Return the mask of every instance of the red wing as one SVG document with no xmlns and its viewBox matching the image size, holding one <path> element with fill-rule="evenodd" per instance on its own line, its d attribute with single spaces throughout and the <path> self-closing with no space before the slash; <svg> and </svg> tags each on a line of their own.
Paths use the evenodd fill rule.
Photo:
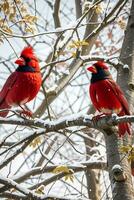
<svg viewBox="0 0 134 200">
<path fill-rule="evenodd" d="M 90 87 L 90 92 L 89 90 L 90 94 L 90 97 L 93 104 L 95 108 L 99 111 L 100 111 L 99 106 L 97 99 L 96 89 L 95 89 L 94 85 L 91 84 Z"/>
<path fill-rule="evenodd" d="M 127 100 L 124 95 L 121 89 L 114 80 L 110 79 L 109 80 L 108 78 L 107 83 L 110 87 L 110 89 L 111 87 L 113 91 L 115 95 L 116 95 L 120 102 L 122 106 L 123 107 L 126 114 L 130 115 L 129 108 Z"/>
<path fill-rule="evenodd" d="M 2 104 L 6 97 L 9 91 L 11 90 L 15 83 L 17 79 L 17 76 L 16 72 L 13 72 L 8 78 L 3 87 L 0 93 L 0 106 Z"/>
</svg>

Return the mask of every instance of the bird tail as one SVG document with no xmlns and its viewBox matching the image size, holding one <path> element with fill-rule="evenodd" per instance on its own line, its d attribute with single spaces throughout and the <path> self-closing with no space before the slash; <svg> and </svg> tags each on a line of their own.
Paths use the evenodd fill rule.
<svg viewBox="0 0 134 200">
<path fill-rule="evenodd" d="M 127 132 L 130 136 L 131 134 L 131 125 L 128 123 L 121 123 L 118 125 L 119 135 L 120 137 L 124 136 Z"/>
<path fill-rule="evenodd" d="M 131 160 L 131 173 L 134 177 L 134 160 Z"/>
<path fill-rule="evenodd" d="M 125 122 L 121 123 L 119 123 L 118 126 L 119 133 L 119 137 L 121 137 L 125 135 L 127 132 L 130 136 L 131 134 L 131 123 Z M 121 111 L 119 115 L 120 116 L 126 115 L 127 114 L 123 111 Z"/>
<path fill-rule="evenodd" d="M 9 111 L 10 110 L 6 110 L 6 109 L 10 109 L 12 107 L 10 106 L 5 102 L 7 101 L 2 101 L 0 104 L 0 117 L 6 117 Z M 4 109 L 5 109 L 5 111 L 1 111 Z"/>
</svg>

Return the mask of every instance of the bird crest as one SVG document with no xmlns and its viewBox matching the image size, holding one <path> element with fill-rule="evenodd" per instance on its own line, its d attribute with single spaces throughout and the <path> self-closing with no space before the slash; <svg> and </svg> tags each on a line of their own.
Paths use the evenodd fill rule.
<svg viewBox="0 0 134 200">
<path fill-rule="evenodd" d="M 34 51 L 32 47 L 31 46 L 27 46 L 29 47 L 26 47 L 22 50 L 21 55 L 21 56 L 30 57 L 34 55 Z"/>
<path fill-rule="evenodd" d="M 100 68 L 108 70 L 109 69 L 107 65 L 106 67 L 106 65 L 103 61 L 99 61 L 93 64 L 93 65 L 97 67 L 101 67 Z"/>
</svg>

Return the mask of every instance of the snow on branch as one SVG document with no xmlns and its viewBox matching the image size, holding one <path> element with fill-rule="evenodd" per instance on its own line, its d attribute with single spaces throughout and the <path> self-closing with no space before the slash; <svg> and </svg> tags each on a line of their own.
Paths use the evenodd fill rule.
<svg viewBox="0 0 134 200">
<path fill-rule="evenodd" d="M 32 168 L 32 169 L 28 171 L 23 174 L 22 173 L 19 175 L 14 176 L 13 179 L 15 181 L 18 183 L 19 183 L 26 180 L 31 176 L 35 176 L 41 173 L 50 173 L 59 165 L 53 165 L 51 166 L 40 167 Z M 77 164 L 79 163 L 76 164 L 78 165 L 69 165 L 67 166 L 68 168 L 73 170 L 74 172 L 74 173 L 82 171 L 86 171 L 88 169 L 107 169 L 107 165 L 106 161 L 101 161 L 97 160 L 99 161 L 88 161 L 84 163 Z"/>
<path fill-rule="evenodd" d="M 39 128 L 43 128 L 44 129 L 35 135 L 37 136 L 41 135 L 44 133 L 55 131 L 57 131 L 68 127 L 79 126 L 86 126 L 90 128 L 101 129 L 107 128 L 110 126 L 114 126 L 122 122 L 134 122 L 134 115 L 127 116 L 129 115 L 122 116 L 120 117 L 115 114 L 114 114 L 111 116 L 106 116 L 104 115 L 97 120 L 92 120 L 93 115 L 83 115 L 79 113 L 71 115 L 70 115 L 60 119 L 46 122 L 47 121 L 41 120 L 37 118 L 33 120 L 25 119 L 14 119 L 4 118 L 0 117 L 0 124 L 5 124 L 16 125 Z M 29 134 L 28 138 L 30 136 Z"/>
<path fill-rule="evenodd" d="M 1 169 L 5 166 L 13 159 L 23 151 L 31 142 L 33 140 L 37 137 L 41 135 L 43 135 L 50 132 L 55 132 L 67 128 L 76 127 L 74 126 L 80 127 L 87 126 L 85 127 L 94 128 L 100 130 L 101 130 L 111 127 L 109 126 L 114 126 L 122 122 L 134 122 L 134 115 L 130 116 L 126 116 L 118 117 L 118 116 L 114 114 L 111 116 L 102 116 L 100 119 L 96 120 L 92 120 L 92 116 L 90 115 L 84 115 L 84 116 L 79 113 L 78 114 L 72 115 L 56 120 L 47 122 L 43 120 L 39 119 L 30 120 L 14 119 L 4 118 L 0 118 L 0 124 L 4 124 L 17 125 L 31 127 L 36 129 L 36 131 L 29 132 L 26 136 L 25 136 L 18 142 L 14 144 L 7 149 L 3 150 L 0 154 L 0 156 L 4 154 L 10 150 L 10 152 L 13 148 L 17 147 L 17 148 L 16 152 L 14 152 L 9 156 L 4 159 L 4 161 L 0 162 L 0 169 Z M 3 145 L 3 140 L 0 144 L 0 147 L 2 143 Z M 37 129 L 38 127 L 39 129 L 38 131 Z"/>
<path fill-rule="evenodd" d="M 80 59 L 83 60 L 83 63 L 87 63 L 93 61 L 98 61 L 102 60 L 107 63 L 111 65 L 116 69 L 119 69 L 121 66 L 124 70 L 125 69 L 129 70 L 129 66 L 124 63 L 121 62 L 119 58 L 115 57 L 109 57 L 111 58 L 107 57 L 102 56 L 104 57 L 97 56 L 87 55 L 86 56 L 84 55 L 85 56 L 80 56 Z"/>
<path fill-rule="evenodd" d="M 1 176 L 0 177 L 0 183 L 13 188 L 25 195 L 30 198 L 38 199 L 39 196 L 35 194 L 33 193 L 35 192 L 30 191 L 30 190 L 25 188 L 21 186 L 19 185 L 21 184 L 18 184 L 14 181 L 8 178 Z"/>
<path fill-rule="evenodd" d="M 27 180 L 31 175 L 32 177 L 38 175 L 42 173 L 52 173 L 55 168 L 59 166 L 57 165 L 51 165 L 53 166 L 48 166 L 32 168 L 32 169 L 28 171 L 23 174 L 22 175 L 22 171 L 20 175 L 13 176 L 12 178 L 13 179 L 0 177 L 0 183 L 4 184 L 6 186 L 0 187 L 0 193 L 2 193 L 12 188 L 14 188 L 19 191 L 25 195 L 29 195 L 31 191 L 32 190 L 36 189 L 40 186 L 42 185 L 46 186 L 49 184 L 66 176 L 66 173 L 64 172 L 59 173 L 36 184 L 32 186 L 27 190 L 24 190 L 24 188 L 20 186 L 20 183 Z M 76 165 L 71 165 L 65 166 L 68 168 L 74 171 L 72 172 L 75 173 L 82 171 L 86 171 L 88 169 L 107 169 L 107 163 L 106 161 L 102 161 L 98 160 L 96 161 L 87 161 L 83 163 L 80 163 Z M 33 193 L 32 194 L 33 196 Z"/>
<path fill-rule="evenodd" d="M 87 198 L 79 197 L 76 199 L 77 198 L 72 198 L 64 197 L 57 195 L 45 195 L 41 196 L 35 199 L 36 200 L 87 200 Z M 17 200 L 21 200 L 19 199 L 23 200 L 27 200 L 28 199 L 27 196 L 22 195 L 18 194 L 15 194 L 11 192 L 5 192 L 7 193 L 0 194 L 0 197 L 4 197 L 8 198 L 12 199 L 10 198 Z"/>
</svg>

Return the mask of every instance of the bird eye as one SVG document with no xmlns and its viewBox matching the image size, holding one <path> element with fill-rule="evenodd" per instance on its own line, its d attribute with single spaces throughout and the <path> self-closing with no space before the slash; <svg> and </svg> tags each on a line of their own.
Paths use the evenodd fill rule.
<svg viewBox="0 0 134 200">
<path fill-rule="evenodd" d="M 30 62 L 31 59 L 29 58 L 25 58 L 26 63 L 27 62 Z"/>
<path fill-rule="evenodd" d="M 27 63 L 31 61 L 31 59 L 24 56 L 21 56 L 25 61 Z"/>
</svg>

